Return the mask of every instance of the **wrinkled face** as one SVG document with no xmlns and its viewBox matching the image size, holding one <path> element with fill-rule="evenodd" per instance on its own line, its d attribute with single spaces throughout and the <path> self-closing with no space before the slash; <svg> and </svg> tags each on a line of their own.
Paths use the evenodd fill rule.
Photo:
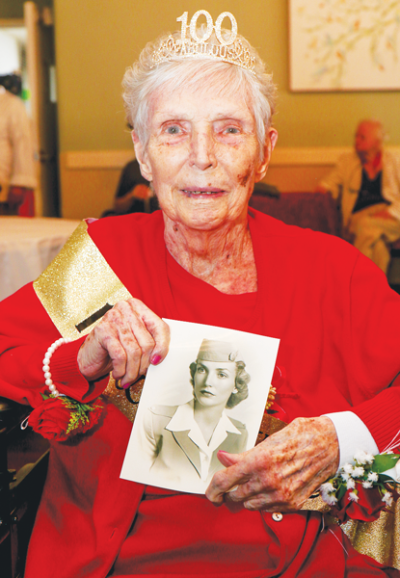
<svg viewBox="0 0 400 578">
<path fill-rule="evenodd" d="M 202 361 L 197 363 L 197 367 L 194 377 L 194 395 L 196 400 L 200 405 L 207 406 L 214 406 L 218 405 L 225 407 L 227 402 L 235 387 L 236 365 L 234 362 L 222 362 Z"/>
<path fill-rule="evenodd" d="M 220 92 L 211 86 L 198 88 L 188 87 L 176 91 L 164 86 L 153 95 L 149 122 L 150 126 L 150 136 L 146 148 L 134 137 L 136 156 L 141 164 L 143 176 L 152 182 L 164 215 L 172 221 L 197 230 L 212 230 L 226 223 L 242 219 L 246 213 L 248 201 L 255 182 L 264 177 L 277 132 L 272 128 L 266 137 L 265 158 L 261 163 L 256 133 L 255 119 L 246 101 L 240 98 L 227 88 Z"/>
<path fill-rule="evenodd" d="M 361 153 L 376 153 L 381 149 L 382 145 L 382 139 L 381 128 L 376 123 L 366 122 L 361 122 L 357 128 L 355 136 L 355 148 L 356 152 Z"/>
</svg>

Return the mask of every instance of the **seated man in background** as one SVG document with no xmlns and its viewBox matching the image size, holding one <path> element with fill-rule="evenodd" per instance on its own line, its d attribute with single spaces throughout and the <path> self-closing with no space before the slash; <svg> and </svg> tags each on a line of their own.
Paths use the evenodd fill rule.
<svg viewBox="0 0 400 578">
<path fill-rule="evenodd" d="M 103 213 L 102 217 L 116 215 L 140 212 L 143 213 L 151 213 L 159 208 L 157 199 L 150 187 L 148 181 L 144 179 L 141 174 L 139 165 L 136 159 L 127 163 L 122 171 L 115 195 L 114 200 L 114 208 Z"/>
<path fill-rule="evenodd" d="M 334 170 L 318 185 L 317 192 L 330 191 L 334 197 L 340 199 L 343 224 L 343 236 L 353 243 L 362 253 L 370 258 L 387 274 L 390 257 L 390 252 L 387 245 L 400 238 L 400 156 L 383 149 L 384 132 L 380 121 L 369 119 L 360 122 L 355 133 L 354 152 L 341 156 Z"/>
</svg>

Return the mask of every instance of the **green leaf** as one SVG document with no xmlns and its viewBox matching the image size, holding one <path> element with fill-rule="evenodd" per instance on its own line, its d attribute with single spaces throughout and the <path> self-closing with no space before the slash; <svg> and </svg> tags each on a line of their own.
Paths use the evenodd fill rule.
<svg viewBox="0 0 400 578">
<path fill-rule="evenodd" d="M 345 485 L 341 485 L 336 495 L 337 499 L 340 500 L 345 494 L 347 490 L 347 489 Z"/>
<path fill-rule="evenodd" d="M 399 459 L 400 459 L 400 455 L 394 454 L 381 454 L 376 456 L 375 455 L 375 459 L 372 465 L 371 470 L 379 474 L 394 467 Z"/>
<path fill-rule="evenodd" d="M 379 481 L 386 483 L 387 482 L 396 483 L 394 479 L 391 477 L 384 474 L 379 474 Z"/>
</svg>

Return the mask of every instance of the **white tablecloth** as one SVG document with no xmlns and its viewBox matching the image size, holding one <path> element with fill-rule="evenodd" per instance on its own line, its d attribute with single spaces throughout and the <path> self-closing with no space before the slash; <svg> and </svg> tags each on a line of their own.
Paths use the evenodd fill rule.
<svg viewBox="0 0 400 578">
<path fill-rule="evenodd" d="M 53 218 L 0 217 L 0 300 L 10 295 L 27 283 L 36 279 L 54 258 L 79 223 L 79 221 Z"/>
</svg>

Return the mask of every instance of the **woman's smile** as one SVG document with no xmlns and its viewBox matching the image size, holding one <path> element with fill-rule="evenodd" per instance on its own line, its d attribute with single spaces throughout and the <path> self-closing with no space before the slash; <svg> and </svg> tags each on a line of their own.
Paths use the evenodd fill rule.
<svg viewBox="0 0 400 578">
<path fill-rule="evenodd" d="M 186 187 L 182 191 L 187 197 L 201 199 L 209 199 L 212 197 L 215 199 L 220 197 L 221 195 L 225 194 L 225 191 L 219 188 L 214 187 L 210 188 L 204 187 Z"/>
<path fill-rule="evenodd" d="M 247 204 L 255 183 L 262 175 L 259 169 L 261 165 L 254 115 L 243 97 L 238 97 L 228 90 L 223 90 L 216 94 L 212 87 L 199 88 L 189 87 L 174 91 L 165 86 L 154 95 L 150 125 L 150 137 L 146 147 L 142 148 L 140 143 L 136 143 L 137 154 L 145 177 L 152 181 L 160 205 L 166 218 L 195 230 L 208 230 L 244 219 L 247 212 Z"/>
</svg>

